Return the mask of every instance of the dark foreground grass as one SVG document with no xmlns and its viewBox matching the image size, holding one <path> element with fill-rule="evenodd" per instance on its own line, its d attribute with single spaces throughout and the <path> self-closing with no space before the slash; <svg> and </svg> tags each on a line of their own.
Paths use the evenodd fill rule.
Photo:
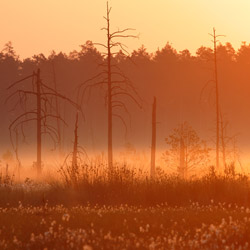
<svg viewBox="0 0 250 250">
<path fill-rule="evenodd" d="M 116 206 L 80 206 L 68 208 L 61 206 L 49 207 L 46 205 L 42 207 L 23 207 L 21 203 L 17 208 L 0 209 L 0 249 L 74 249 L 82 249 L 86 250 L 97 249 L 193 249 L 250 249 L 250 209 L 231 205 L 213 204 L 202 206 L 196 203 L 193 203 L 186 207 L 172 207 L 164 205 L 152 207 Z"/>
<path fill-rule="evenodd" d="M 217 176 L 214 171 L 210 171 L 206 176 L 186 180 L 159 172 L 154 180 L 151 180 L 144 175 L 137 175 L 132 171 L 122 168 L 111 174 L 104 172 L 81 172 L 73 173 L 67 172 L 60 181 L 36 182 L 29 179 L 22 183 L 17 183 L 7 176 L 0 181 L 0 249 L 63 249 L 81 249 L 85 250 L 100 249 L 222 249 L 250 249 L 250 184 L 248 176 L 232 173 Z"/>
<path fill-rule="evenodd" d="M 146 177 L 139 177 L 123 175 L 116 175 L 112 178 L 98 177 L 94 178 L 86 177 L 78 179 L 77 182 L 73 182 L 56 181 L 48 183 L 39 183 L 29 180 L 24 183 L 15 184 L 3 183 L 0 187 L 0 207 L 17 206 L 20 200 L 25 205 L 33 205 L 37 206 L 44 205 L 46 201 L 50 205 L 62 204 L 66 206 L 84 205 L 88 204 L 95 205 L 117 205 L 124 204 L 140 206 L 152 206 L 164 203 L 174 206 L 186 206 L 190 204 L 190 201 L 204 205 L 209 204 L 212 199 L 216 202 L 234 203 L 245 206 L 250 206 L 250 182 L 248 176 L 238 174 L 233 176 L 223 175 L 218 176 L 211 173 L 200 178 L 196 178 L 185 180 L 181 179 L 176 176 L 162 175 L 153 180 Z"/>
</svg>

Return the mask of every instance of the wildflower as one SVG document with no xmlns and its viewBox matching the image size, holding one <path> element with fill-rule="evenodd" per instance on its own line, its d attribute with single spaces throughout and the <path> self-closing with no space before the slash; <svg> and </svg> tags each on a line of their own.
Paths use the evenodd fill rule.
<svg viewBox="0 0 250 250">
<path fill-rule="evenodd" d="M 51 223 L 52 228 L 56 223 L 56 221 L 54 219 Z"/>
<path fill-rule="evenodd" d="M 21 209 L 22 209 L 23 206 L 22 205 L 21 201 L 17 202 L 19 203 L 18 208 Z"/>
<path fill-rule="evenodd" d="M 42 225 L 46 224 L 46 222 L 44 218 L 43 217 L 40 223 Z"/>
<path fill-rule="evenodd" d="M 13 237 L 13 242 L 14 244 L 18 244 L 18 241 L 16 236 Z"/>
<path fill-rule="evenodd" d="M 68 222 L 70 218 L 70 215 L 68 213 L 65 213 L 64 215 L 63 213 L 62 220 Z"/>
<path fill-rule="evenodd" d="M 140 242 L 136 242 L 136 248 L 139 248 L 140 246 Z"/>
<path fill-rule="evenodd" d="M 83 248 L 83 250 L 93 250 L 93 248 L 89 245 L 84 245 Z"/>
<path fill-rule="evenodd" d="M 31 242 L 35 242 L 35 237 L 34 233 L 32 233 L 30 239 Z"/>
<path fill-rule="evenodd" d="M 155 250 L 156 249 L 156 245 L 154 241 L 149 245 L 149 250 Z"/>
</svg>

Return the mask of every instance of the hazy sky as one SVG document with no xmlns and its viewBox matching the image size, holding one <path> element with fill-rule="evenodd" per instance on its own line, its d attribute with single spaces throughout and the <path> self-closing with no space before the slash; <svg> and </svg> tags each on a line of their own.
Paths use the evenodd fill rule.
<svg viewBox="0 0 250 250">
<path fill-rule="evenodd" d="M 111 23 L 113 29 L 120 28 L 132 27 L 136 29 L 136 34 L 140 34 L 140 40 L 127 40 L 126 44 L 130 47 L 130 51 L 139 47 L 143 44 L 152 52 L 162 47 L 169 41 L 178 51 L 187 48 L 192 52 L 202 45 L 211 46 L 209 34 L 215 26 L 219 34 L 225 34 L 226 38 L 220 38 L 223 43 L 229 41 L 237 48 L 242 41 L 250 42 L 250 0 L 110 0 L 110 5 L 112 6 Z M 57 52 L 62 51 L 67 53 L 75 49 L 78 50 L 80 44 L 84 44 L 86 40 L 91 40 L 95 42 L 105 42 L 105 35 L 104 31 L 99 31 L 101 27 L 105 26 L 105 21 L 103 17 L 106 11 L 106 0 L 0 0 L 0 48 L 2 48 L 7 41 L 12 41 L 17 52 L 22 58 L 43 52 L 47 56 L 53 49 Z"/>
</svg>

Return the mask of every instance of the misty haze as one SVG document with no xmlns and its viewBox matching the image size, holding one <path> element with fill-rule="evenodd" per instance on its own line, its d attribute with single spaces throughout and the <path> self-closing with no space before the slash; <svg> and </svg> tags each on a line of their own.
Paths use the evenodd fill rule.
<svg viewBox="0 0 250 250">
<path fill-rule="evenodd" d="M 2 16 L 7 24 L 3 29 L 0 54 L 0 112 L 1 116 L 0 143 L 0 249 L 189 249 L 250 249 L 250 153 L 250 97 L 250 44 L 232 24 L 231 18 L 224 10 L 224 5 L 218 3 L 214 19 L 208 18 L 214 1 L 202 4 L 191 1 L 187 4 L 165 2 L 153 3 L 116 3 L 111 1 L 93 2 L 59 3 L 36 3 L 25 0 L 23 5 L 16 1 L 16 5 L 1 3 L 6 11 Z M 228 4 L 222 0 L 232 14 L 238 9 L 242 16 L 246 17 L 246 10 L 250 10 L 250 4 L 243 1 Z M 81 32 L 85 34 L 79 45 L 75 48 Z M 182 43 L 171 43 L 171 35 Z M 164 17 L 163 8 L 167 13 L 172 10 L 172 15 Z M 238 26 L 245 27 L 239 15 Z M 197 29 L 196 37 L 186 34 L 192 32 Z M 220 20 L 217 16 L 219 9 L 223 14 Z M 60 39 L 64 32 L 69 39 Z M 39 24 L 31 36 L 34 24 Z M 35 40 L 43 34 L 45 40 Z M 56 42 L 54 50 L 48 45 Z M 102 16 L 101 23 L 97 17 L 100 12 Z M 169 32 L 168 39 L 162 34 Z M 183 8 L 190 8 L 187 14 Z M 88 5 L 90 13 L 85 13 Z M 39 48 L 39 53 L 31 54 Z M 84 14 L 78 12 L 82 7 Z M 45 10 L 47 17 L 41 15 Z M 195 48 L 197 41 L 201 44 Z M 97 22 L 100 27 L 95 29 Z"/>
</svg>

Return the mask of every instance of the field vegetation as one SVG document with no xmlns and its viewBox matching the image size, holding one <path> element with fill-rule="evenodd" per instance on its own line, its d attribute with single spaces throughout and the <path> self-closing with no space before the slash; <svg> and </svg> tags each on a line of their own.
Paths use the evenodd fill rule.
<svg viewBox="0 0 250 250">
<path fill-rule="evenodd" d="M 247 175 L 236 173 L 233 165 L 228 167 L 224 174 L 217 174 L 212 167 L 205 176 L 184 179 L 174 175 L 168 175 L 158 168 L 154 179 L 150 179 L 147 174 L 139 170 L 132 170 L 124 165 L 115 167 L 110 174 L 108 166 L 94 166 L 81 165 L 73 176 L 69 167 L 59 169 L 59 179 L 46 178 L 46 182 L 42 180 L 37 181 L 27 178 L 24 182 L 19 182 L 12 176 L 1 173 L 0 198 L 0 249 L 82 249 L 86 250 L 97 249 L 249 249 L 250 231 L 250 194 L 249 179 Z"/>
</svg>

